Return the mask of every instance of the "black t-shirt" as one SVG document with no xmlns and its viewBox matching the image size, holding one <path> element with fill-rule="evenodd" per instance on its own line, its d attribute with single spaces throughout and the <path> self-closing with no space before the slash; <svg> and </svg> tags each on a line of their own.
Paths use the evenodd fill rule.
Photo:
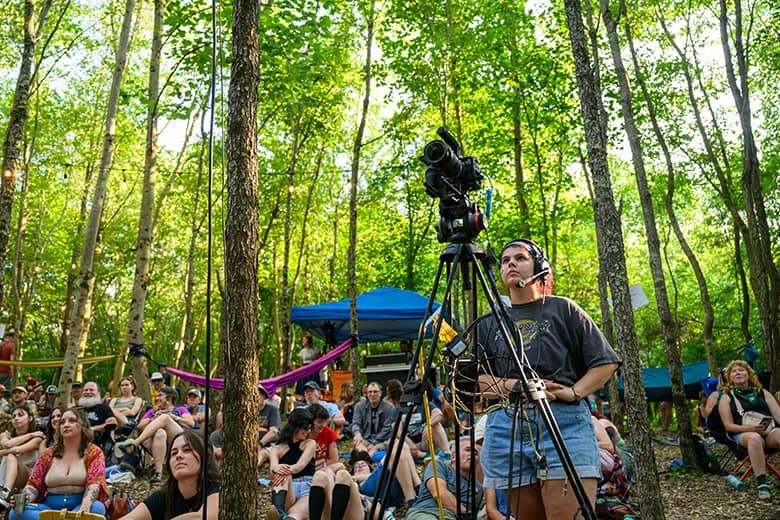
<svg viewBox="0 0 780 520">
<path fill-rule="evenodd" d="M 174 492 L 172 514 L 171 518 L 185 513 L 196 512 L 202 507 L 202 494 L 198 493 L 189 499 L 184 499 L 179 492 L 177 486 Z M 154 493 L 143 502 L 149 511 L 153 520 L 168 520 L 165 515 L 166 507 L 165 492 L 161 490 Z M 220 492 L 220 488 L 219 483 L 209 483 L 207 496 Z"/>
<path fill-rule="evenodd" d="M 107 419 L 115 417 L 112 411 L 106 404 L 101 403 L 84 410 L 91 426 L 96 426 L 104 424 Z M 94 432 L 94 439 L 96 444 L 101 445 L 105 432 Z"/>
<path fill-rule="evenodd" d="M 564 297 L 548 296 L 541 300 L 512 306 L 508 310 L 522 337 L 522 345 L 528 362 L 541 377 L 568 386 L 575 384 L 589 369 L 606 364 L 619 363 L 619 358 L 588 314 L 572 301 Z M 477 325 L 478 354 L 482 372 L 501 378 L 518 378 L 520 373 L 496 321 L 493 316 L 487 316 Z"/>
</svg>

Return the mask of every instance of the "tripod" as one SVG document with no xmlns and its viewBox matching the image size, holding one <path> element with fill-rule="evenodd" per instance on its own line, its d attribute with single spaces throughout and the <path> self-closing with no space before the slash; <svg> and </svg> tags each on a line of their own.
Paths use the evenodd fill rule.
<svg viewBox="0 0 780 520">
<path fill-rule="evenodd" d="M 424 320 L 428 320 L 432 313 L 433 304 L 445 267 L 447 275 L 441 310 L 441 318 L 448 315 L 452 293 L 453 282 L 459 271 L 463 274 L 464 290 L 471 291 L 471 317 L 477 317 L 477 281 L 481 286 L 503 339 L 509 347 L 513 361 L 521 376 L 513 392 L 518 392 L 537 408 L 562 464 L 567 478 L 571 485 L 585 520 L 596 520 L 595 514 L 563 440 L 561 433 L 546 396 L 544 382 L 536 377 L 529 378 L 525 371 L 533 371 L 526 359 L 522 347 L 518 348 L 517 331 L 498 290 L 490 272 L 486 253 L 471 242 L 448 244 L 441 254 L 427 306 Z M 384 464 L 368 518 L 373 519 L 379 505 L 379 518 L 383 518 L 388 491 L 397 469 L 403 446 L 393 451 L 396 442 L 403 443 L 409 428 L 412 414 L 410 409 L 408 414 L 398 416 L 387 449 L 388 456 L 393 453 L 391 464 Z M 417 368 L 426 328 L 421 327 L 418 336 L 414 356 L 409 369 L 402 399 L 404 405 L 410 407 L 421 404 L 425 385 L 417 376 Z M 469 519 L 476 518 L 476 498 L 474 468 L 472 464 L 469 477 L 471 510 L 462 511 L 460 479 L 456 480 L 457 518 Z M 439 336 L 444 320 L 439 318 L 434 327 L 432 344 L 425 360 L 423 372 L 427 376 L 432 366 Z M 459 426 L 456 420 L 456 448 L 455 452 L 456 472 L 460 470 L 458 432 Z M 474 428 L 469 428 L 470 441 L 472 452 L 474 448 Z M 510 451 L 510 473 L 513 456 L 514 434 Z M 473 410 L 469 415 L 469 424 L 473 426 Z M 517 421 L 518 406 L 516 406 L 513 421 Z"/>
</svg>

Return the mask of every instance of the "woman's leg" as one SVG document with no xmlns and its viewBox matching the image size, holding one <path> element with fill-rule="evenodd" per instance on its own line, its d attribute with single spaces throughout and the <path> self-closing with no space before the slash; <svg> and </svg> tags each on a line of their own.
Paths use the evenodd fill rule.
<svg viewBox="0 0 780 520">
<path fill-rule="evenodd" d="M 167 447 L 168 434 L 165 429 L 158 429 L 155 433 L 151 441 L 151 449 L 153 457 L 155 472 L 158 473 L 162 472 L 167 452 L 168 446 Z"/>
<path fill-rule="evenodd" d="M 524 520 L 546 520 L 545 508 L 539 484 L 535 483 L 516 489 L 512 489 L 507 493 L 511 506 L 512 512 L 516 518 L 521 518 Z"/>
<path fill-rule="evenodd" d="M 17 478 L 18 470 L 18 458 L 13 455 L 8 455 L 3 458 L 2 464 L 0 465 L 5 471 L 3 482 L 4 489 L 11 491 L 15 487 L 14 484 Z"/>
<path fill-rule="evenodd" d="M 308 497 L 305 497 L 298 500 L 289 508 L 288 513 L 288 517 L 297 520 L 304 520 L 308 518 L 309 514 L 309 508 Z"/>
<path fill-rule="evenodd" d="M 333 473 L 329 470 L 320 470 L 315 473 L 312 479 L 310 493 L 308 498 L 309 502 L 309 514 L 310 520 L 330 519 L 331 515 L 331 494 L 334 483 L 334 478 Z"/>
<path fill-rule="evenodd" d="M 158 430 L 165 430 L 170 438 L 182 432 L 183 428 L 175 421 L 172 414 L 165 413 L 159 416 L 154 419 L 149 423 L 145 427 L 138 437 L 130 442 L 137 446 L 152 438 Z"/>
<path fill-rule="evenodd" d="M 764 453 L 765 444 L 763 438 L 760 434 L 753 432 L 744 432 L 739 439 L 739 444 L 746 448 L 748 452 L 753 471 L 756 477 L 764 475 L 766 469 L 765 460 L 765 451 Z"/>
<path fill-rule="evenodd" d="M 14 465 L 16 468 L 16 477 L 12 484 L 15 489 L 22 489 L 25 485 L 29 477 L 30 471 L 26 465 L 22 463 L 20 459 L 16 458 L 16 464 L 11 464 L 12 468 Z"/>
<path fill-rule="evenodd" d="M 13 510 L 10 510 L 8 516 L 9 520 L 38 520 L 41 511 L 52 509 L 52 507 L 44 503 L 37 503 L 35 504 L 27 504 L 22 513 L 17 513 Z"/>
<path fill-rule="evenodd" d="M 337 473 L 335 477 L 335 484 L 333 488 L 333 513 L 332 518 L 342 518 L 345 520 L 363 520 L 365 515 L 363 508 L 358 486 L 352 479 L 350 474 L 345 469 Z"/>
<path fill-rule="evenodd" d="M 574 518 L 580 508 L 578 501 L 567 480 L 553 479 L 555 480 L 546 480 L 541 490 L 542 499 L 544 504 L 544 510 L 548 518 Z M 581 481 L 592 507 L 595 507 L 595 503 L 597 488 L 597 479 L 593 478 L 582 478 Z"/>
<path fill-rule="evenodd" d="M 398 463 L 395 476 L 399 483 L 404 495 L 404 497 L 407 502 L 416 498 L 417 494 L 417 487 L 419 486 L 420 480 L 416 470 L 415 464 L 410 452 L 405 445 Z"/>
</svg>

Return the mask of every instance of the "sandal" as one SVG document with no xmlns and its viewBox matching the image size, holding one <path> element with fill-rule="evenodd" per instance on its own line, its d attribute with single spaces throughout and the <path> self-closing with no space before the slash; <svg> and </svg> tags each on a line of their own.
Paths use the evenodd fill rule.
<svg viewBox="0 0 780 520">
<path fill-rule="evenodd" d="M 768 484 L 761 484 L 757 486 L 758 494 L 758 500 L 771 500 L 771 492 L 770 488 Z"/>
</svg>

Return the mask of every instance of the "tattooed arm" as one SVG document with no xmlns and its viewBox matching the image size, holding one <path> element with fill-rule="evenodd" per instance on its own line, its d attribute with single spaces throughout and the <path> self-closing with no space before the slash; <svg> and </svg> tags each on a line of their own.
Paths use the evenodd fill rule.
<svg viewBox="0 0 780 520">
<path fill-rule="evenodd" d="M 93 504 L 97 499 L 99 492 L 99 485 L 93 484 L 87 487 L 84 493 L 82 501 L 80 510 L 85 512 L 89 512 Z"/>
</svg>

